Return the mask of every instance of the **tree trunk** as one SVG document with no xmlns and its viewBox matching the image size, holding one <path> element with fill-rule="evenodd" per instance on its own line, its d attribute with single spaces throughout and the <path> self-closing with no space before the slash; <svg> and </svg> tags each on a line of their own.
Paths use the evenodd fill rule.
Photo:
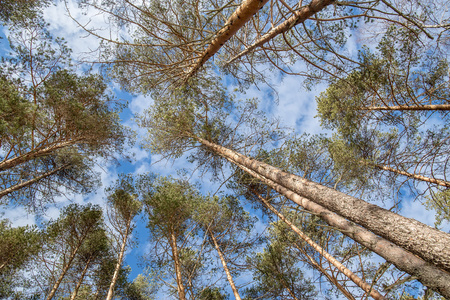
<svg viewBox="0 0 450 300">
<path fill-rule="evenodd" d="M 366 228 L 374 233 L 419 256 L 428 262 L 449 271 L 450 267 L 450 234 L 440 231 L 413 219 L 407 218 L 377 206 L 298 176 L 284 172 L 277 168 L 250 158 L 231 150 L 197 137 L 197 140 L 212 151 L 220 155 L 257 173 L 299 195 Z"/>
<path fill-rule="evenodd" d="M 64 165 L 59 167 L 53 170 L 47 172 L 27 181 L 13 186 L 8 188 L 1 191 L 0 192 L 0 199 L 4 196 L 15 191 L 33 184 L 45 178 L 54 174 L 63 169 L 67 168 L 70 164 L 66 164 Z"/>
<path fill-rule="evenodd" d="M 207 49 L 203 52 L 195 66 L 191 69 L 186 78 L 186 80 L 190 78 L 202 67 L 204 63 L 216 53 L 217 53 L 222 46 L 224 44 L 244 25 L 249 21 L 251 17 L 255 14 L 266 4 L 268 0 L 244 0 L 242 3 L 230 17 L 227 21 L 223 28 L 217 33 L 215 38 L 211 42 Z"/>
<path fill-rule="evenodd" d="M 38 157 L 49 155 L 55 151 L 62 148 L 76 144 L 82 140 L 80 137 L 76 139 L 59 143 L 46 147 L 41 147 L 30 151 L 24 154 L 10 159 L 4 160 L 0 162 L 0 171 L 2 171 L 11 168 Z"/>
<path fill-rule="evenodd" d="M 450 110 L 450 104 L 438 104 L 436 105 L 406 105 L 392 106 L 370 107 L 364 107 L 360 108 L 361 110 L 374 111 L 387 111 L 391 110 L 408 111 L 424 111 L 433 110 L 442 111 L 446 111 Z"/>
<path fill-rule="evenodd" d="M 261 46 L 272 39 L 276 36 L 285 32 L 286 32 L 293 27 L 303 22 L 313 15 L 334 2 L 334 0 L 312 0 L 310 4 L 301 8 L 299 11 L 295 11 L 293 16 L 286 20 L 282 23 L 265 34 L 250 46 L 229 60 L 226 65 L 231 63 L 237 59 L 247 54 L 256 48 Z"/>
<path fill-rule="evenodd" d="M 231 158 L 226 158 L 231 162 L 235 164 L 246 172 L 270 186 L 278 192 L 307 210 L 312 212 L 319 216 L 326 222 L 357 242 L 374 252 L 393 264 L 399 269 L 417 277 L 422 283 L 440 293 L 445 297 L 450 297 L 450 274 L 440 269 L 434 265 L 426 262 L 411 253 L 396 245 L 351 222 L 323 207 L 309 200 L 274 182 L 243 166 L 236 162 Z"/>
<path fill-rule="evenodd" d="M 226 274 L 227 278 L 236 300 L 241 300 L 241 298 L 236 287 L 231 274 L 227 266 L 225 259 L 221 250 L 214 235 L 211 231 L 212 230 L 208 230 L 211 238 L 217 251 L 222 264 Z"/>
<path fill-rule="evenodd" d="M 407 172 L 403 171 L 387 166 L 380 165 L 376 164 L 366 161 L 363 162 L 363 163 L 376 168 L 383 170 L 388 171 L 414 179 L 427 182 L 432 183 L 449 188 L 450 186 L 450 182 L 439 179 L 431 178 L 420 175 Z"/>
<path fill-rule="evenodd" d="M 114 294 L 114 288 L 117 280 L 124 256 L 125 251 L 131 224 L 131 218 L 127 221 L 125 234 L 123 237 L 121 246 L 117 262 L 108 292 L 106 299 L 107 300 L 111 300 Z"/>
<path fill-rule="evenodd" d="M 182 281 L 181 269 L 181 265 L 179 259 L 178 249 L 177 246 L 175 233 L 172 231 L 170 235 L 170 243 L 172 250 L 172 255 L 174 262 L 176 277 L 178 291 L 179 297 L 180 300 L 186 300 L 185 290 Z"/>
<path fill-rule="evenodd" d="M 379 292 L 372 288 L 371 284 L 369 284 L 362 279 L 347 268 L 335 258 L 319 245 L 316 243 L 309 237 L 291 222 L 288 220 L 279 212 L 265 199 L 260 195 L 254 191 L 253 191 L 258 197 L 263 204 L 276 215 L 292 229 L 296 234 L 333 265 L 341 272 L 351 280 L 358 286 L 366 292 L 368 292 L 372 298 L 379 300 L 385 300 L 386 298 L 379 293 Z"/>
<path fill-rule="evenodd" d="M 71 299 L 69 300 L 75 300 L 76 297 L 79 289 L 84 279 L 86 273 L 89 267 L 92 257 L 90 257 L 86 263 L 85 268 L 83 270 L 79 280 L 71 296 Z"/>
<path fill-rule="evenodd" d="M 55 295 L 57 290 L 63 279 L 70 267 L 80 246 L 81 246 L 81 242 L 72 252 L 67 263 L 64 267 L 58 279 L 54 285 L 52 289 L 46 298 L 46 300 L 51 300 L 54 296 Z"/>
</svg>

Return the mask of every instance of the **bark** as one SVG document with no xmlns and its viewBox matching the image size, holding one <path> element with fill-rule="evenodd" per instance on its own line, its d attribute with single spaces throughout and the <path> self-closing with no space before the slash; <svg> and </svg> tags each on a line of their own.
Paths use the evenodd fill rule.
<svg viewBox="0 0 450 300">
<path fill-rule="evenodd" d="M 249 21 L 251 17 L 259 11 L 269 0 L 244 0 L 242 3 L 230 17 L 227 21 L 225 25 L 217 34 L 215 38 L 211 42 L 207 49 L 203 52 L 195 66 L 191 69 L 186 78 L 186 80 L 190 78 L 202 67 L 204 63 L 216 53 L 217 53 L 222 46 L 224 44 L 247 22 Z"/>
<path fill-rule="evenodd" d="M 226 261 L 214 235 L 211 231 L 212 230 L 208 230 L 211 238 L 217 251 L 222 264 L 226 274 L 227 278 L 236 300 L 241 300 L 241 298 L 236 287 L 231 274 L 226 263 Z"/>
<path fill-rule="evenodd" d="M 360 109 L 362 110 L 375 111 L 387 111 L 391 110 L 410 111 L 423 111 L 434 110 L 445 111 L 450 110 L 450 104 L 440 104 L 436 105 L 411 105 L 413 106 L 407 105 L 392 106 L 370 107 L 364 107 Z"/>
<path fill-rule="evenodd" d="M 326 7 L 334 2 L 334 0 L 312 0 L 310 4 L 301 8 L 300 10 L 294 12 L 294 15 L 289 18 L 279 25 L 272 29 L 264 35 L 251 45 L 228 61 L 226 65 L 231 63 L 237 59 L 249 53 L 256 48 L 261 46 L 267 42 L 271 40 L 278 35 L 288 31 L 293 27 L 301 23 L 302 23 L 313 15 Z"/>
<path fill-rule="evenodd" d="M 3 171 L 7 169 L 11 168 L 38 157 L 46 156 L 51 154 L 55 151 L 59 149 L 79 143 L 83 139 L 79 138 L 77 139 L 71 140 L 55 144 L 47 147 L 40 147 L 32 150 L 24 154 L 10 159 L 4 160 L 0 162 L 0 171 Z"/>
<path fill-rule="evenodd" d="M 85 268 L 83 270 L 79 280 L 71 296 L 71 299 L 69 300 L 75 300 L 76 297 L 79 289 L 83 281 L 90 264 L 92 257 L 90 257 L 86 263 Z"/>
<path fill-rule="evenodd" d="M 181 268 L 181 264 L 179 258 L 177 245 L 176 241 L 176 237 L 174 232 L 171 232 L 170 237 L 170 243 L 172 250 L 172 255 L 174 262 L 176 276 L 177 286 L 179 297 L 180 300 L 186 300 L 185 290 L 182 281 Z"/>
<path fill-rule="evenodd" d="M 67 168 L 70 164 L 66 164 L 64 165 L 59 167 L 55 169 L 40 175 L 34 178 L 29 180 L 0 191 L 0 199 L 4 196 L 5 196 L 11 193 L 20 189 L 31 185 L 45 178 L 54 174 L 63 169 Z"/>
<path fill-rule="evenodd" d="M 434 265 L 423 260 L 402 248 L 349 221 L 325 208 L 305 198 L 267 178 L 249 169 L 232 159 L 236 157 L 240 162 L 239 156 L 243 156 L 235 152 L 213 144 L 198 138 L 199 141 L 203 143 L 218 154 L 224 152 L 223 156 L 234 164 L 271 187 L 278 192 L 307 210 L 312 212 L 320 217 L 326 222 L 357 242 L 379 255 L 394 265 L 399 269 L 412 275 L 417 277 L 420 282 L 446 297 L 450 297 L 450 274 L 442 270 Z M 215 148 L 221 151 L 214 151 Z M 224 155 L 228 152 L 228 156 Z"/>
<path fill-rule="evenodd" d="M 387 299 L 379 293 L 379 292 L 372 288 L 371 284 L 369 284 L 362 279 L 347 268 L 335 258 L 303 232 L 291 222 L 288 220 L 279 212 L 265 199 L 258 194 L 254 192 L 265 206 L 276 215 L 292 229 L 296 234 L 333 265 L 342 273 L 355 283 L 358 286 L 366 292 L 368 292 L 371 297 L 378 300 L 382 300 Z"/>
<path fill-rule="evenodd" d="M 57 290 L 63 279 L 70 267 L 80 246 L 81 246 L 81 243 L 77 245 L 77 246 L 72 252 L 67 263 L 64 267 L 58 279 L 55 283 L 50 292 L 46 298 L 46 300 L 51 300 L 54 296 L 55 295 Z"/>
<path fill-rule="evenodd" d="M 196 137 L 199 142 L 214 152 L 261 175 L 287 189 L 353 222 L 358 224 L 404 249 L 417 255 L 426 261 L 448 271 L 450 271 L 450 234 L 441 231 L 426 225 L 416 220 L 404 217 L 388 210 L 324 186 L 301 177 L 291 174 L 228 149 L 200 138 Z"/>
<path fill-rule="evenodd" d="M 388 171 L 414 179 L 427 182 L 432 183 L 449 188 L 450 186 L 450 182 L 439 179 L 431 178 L 420 175 L 407 172 L 403 171 L 387 166 L 380 165 L 372 163 L 365 161 L 364 163 L 372 167 L 374 167 L 383 170 Z"/>
<path fill-rule="evenodd" d="M 127 221 L 125 234 L 123 237 L 121 246 L 117 262 L 111 282 L 106 299 L 107 300 L 111 300 L 114 294 L 114 291 L 115 285 L 117 281 L 120 269 L 123 260 L 126 247 L 126 245 L 130 231 L 131 222 L 131 218 Z"/>
</svg>

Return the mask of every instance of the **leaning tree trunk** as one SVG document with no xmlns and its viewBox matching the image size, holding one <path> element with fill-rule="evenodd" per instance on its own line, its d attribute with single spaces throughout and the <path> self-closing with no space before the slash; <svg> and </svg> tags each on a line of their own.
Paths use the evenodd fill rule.
<svg viewBox="0 0 450 300">
<path fill-rule="evenodd" d="M 264 205 L 286 224 L 302 239 L 307 243 L 315 250 L 326 259 L 333 265 L 342 273 L 355 283 L 358 286 L 366 292 L 373 298 L 378 300 L 382 300 L 387 299 L 380 294 L 377 290 L 373 289 L 371 284 L 369 284 L 362 279 L 346 267 L 340 262 L 314 241 L 291 222 L 283 215 L 278 211 L 265 199 L 257 192 L 253 191 Z"/>
<path fill-rule="evenodd" d="M 428 263 L 402 248 L 347 220 L 341 216 L 334 213 L 320 205 L 300 196 L 294 192 L 248 168 L 233 159 L 246 162 L 250 167 L 255 160 L 247 158 L 233 151 L 201 139 L 196 139 L 208 147 L 217 154 L 221 155 L 251 175 L 257 178 L 294 202 L 308 210 L 315 213 L 330 225 L 334 227 L 357 242 L 361 244 L 393 264 L 399 269 L 417 277 L 425 285 L 440 293 L 446 297 L 450 297 L 450 274 L 440 269 L 433 264 Z M 266 167 L 276 169 L 275 174 L 281 171 L 266 164 L 261 163 L 262 167 Z M 416 222 L 415 220 L 410 220 Z"/>
<path fill-rule="evenodd" d="M 85 276 L 90 264 L 92 257 L 90 257 L 86 263 L 86 264 L 83 270 L 79 280 L 71 296 L 70 300 L 75 300 L 76 297 L 79 289 L 80 288 Z"/>
<path fill-rule="evenodd" d="M 171 232 L 170 237 L 170 245 L 172 249 L 172 255 L 174 262 L 176 276 L 177 286 L 179 297 L 180 300 L 186 300 L 186 296 L 184 286 L 182 281 L 181 268 L 181 264 L 179 258 L 178 250 L 176 241 L 176 237 L 174 232 Z"/>
<path fill-rule="evenodd" d="M 269 0 L 244 0 L 242 3 L 230 17 L 227 21 L 223 28 L 217 33 L 215 38 L 211 42 L 207 49 L 202 53 L 198 61 L 190 71 L 187 76 L 186 80 L 190 78 L 202 67 L 204 63 L 216 53 L 217 53 L 222 46 L 226 42 L 243 26 L 249 21 L 251 17 L 259 11 Z"/>
<path fill-rule="evenodd" d="M 13 192 L 23 188 L 31 185 L 41 180 L 54 174 L 63 169 L 67 168 L 70 164 L 66 164 L 57 168 L 42 174 L 34 178 L 29 180 L 5 189 L 1 191 L 0 192 L 0 199 L 5 196 Z"/>
<path fill-rule="evenodd" d="M 271 40 L 278 35 L 288 31 L 293 27 L 301 23 L 302 23 L 313 15 L 326 7 L 334 2 L 334 0 L 312 0 L 310 4 L 306 6 L 301 8 L 299 11 L 295 11 L 293 16 L 288 19 L 279 25 L 272 29 L 261 37 L 255 42 L 244 50 L 229 60 L 226 65 L 231 63 L 237 59 L 249 53 L 256 48 L 261 46 L 267 42 Z"/>
<path fill-rule="evenodd" d="M 267 164 L 245 156 L 234 151 L 200 138 L 195 137 L 199 142 L 217 154 L 237 163 L 305 198 L 333 212 L 366 228 L 376 234 L 417 255 L 427 261 L 450 272 L 450 234 L 441 231 L 426 225 L 416 220 L 404 217 L 388 210 L 311 181 L 301 177 L 283 171 Z"/>
<path fill-rule="evenodd" d="M 360 108 L 361 110 L 374 111 L 388 111 L 392 110 L 405 111 L 426 111 L 433 110 L 442 111 L 446 111 L 450 110 L 450 104 L 436 104 L 434 105 L 409 105 L 387 106 L 378 106 L 364 107 Z"/>
<path fill-rule="evenodd" d="M 114 291 L 115 285 L 117 281 L 120 269 L 123 260 L 126 247 L 126 245 L 130 231 L 131 221 L 131 217 L 127 222 L 126 226 L 126 230 L 122 240 L 122 242 L 117 262 L 112 279 L 110 285 L 106 299 L 107 300 L 111 300 L 114 294 Z"/>
<path fill-rule="evenodd" d="M 236 287 L 231 274 L 226 263 L 226 261 L 214 235 L 211 230 L 207 230 L 213 242 L 222 264 L 226 274 L 227 278 L 236 300 L 241 300 L 241 298 Z"/>
</svg>

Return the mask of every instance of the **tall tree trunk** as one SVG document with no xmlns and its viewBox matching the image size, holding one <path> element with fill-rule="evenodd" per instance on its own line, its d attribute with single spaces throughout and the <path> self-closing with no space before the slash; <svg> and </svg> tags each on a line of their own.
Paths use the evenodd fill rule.
<svg viewBox="0 0 450 300">
<path fill-rule="evenodd" d="M 76 297 L 79 289 L 80 288 L 85 276 L 90 264 L 92 257 L 90 257 L 86 263 L 86 264 L 83 270 L 79 280 L 78 281 L 76 286 L 71 296 L 70 300 L 75 300 Z"/>
<path fill-rule="evenodd" d="M 224 44 L 244 25 L 249 21 L 251 17 L 259 11 L 269 0 L 244 0 L 242 3 L 230 17 L 227 21 L 223 28 L 217 33 L 215 38 L 211 42 L 207 49 L 202 53 L 198 61 L 188 74 L 186 80 L 190 78 L 202 67 L 204 63 L 216 53 L 217 53 L 222 46 Z"/>
<path fill-rule="evenodd" d="M 424 176 L 403 171 L 387 166 L 380 165 L 366 161 L 362 162 L 369 166 L 383 170 L 392 172 L 401 175 L 406 176 L 413 179 L 427 182 L 432 183 L 449 188 L 450 186 L 450 182 L 441 179 L 437 179 Z"/>
<path fill-rule="evenodd" d="M 54 296 L 55 295 L 58 288 L 67 272 L 71 266 L 72 263 L 78 250 L 81 245 L 81 243 L 77 245 L 77 246 L 71 254 L 67 263 L 64 267 L 58 279 L 53 286 L 52 289 L 46 298 L 46 300 L 51 300 Z"/>
<path fill-rule="evenodd" d="M 4 160 L 0 162 L 0 171 L 2 171 L 11 168 L 38 157 L 46 156 L 51 154 L 55 151 L 59 149 L 79 143 L 82 139 L 80 138 L 75 139 L 59 143 L 57 143 L 47 147 L 42 147 L 34 149 L 22 155 L 9 159 Z"/>
<path fill-rule="evenodd" d="M 379 293 L 379 292 L 372 288 L 372 286 L 366 282 L 347 268 L 335 258 L 303 232 L 291 222 L 283 215 L 279 212 L 265 199 L 257 192 L 253 191 L 258 197 L 263 204 L 276 215 L 293 230 L 296 234 L 333 265 L 341 272 L 351 280 L 358 286 L 366 292 L 368 292 L 372 298 L 379 300 L 387 299 Z"/>
<path fill-rule="evenodd" d="M 186 300 L 186 298 L 184 286 L 182 281 L 181 268 L 181 264 L 179 258 L 178 250 L 177 246 L 175 233 L 172 231 L 170 234 L 170 243 L 172 250 L 172 255 L 174 262 L 176 277 L 178 291 L 179 297 L 180 300 Z"/>
<path fill-rule="evenodd" d="M 117 281 L 121 265 L 123 260 L 127 242 L 130 230 L 131 222 L 131 217 L 127 222 L 126 226 L 126 230 L 122 240 L 122 242 L 118 258 L 110 285 L 106 299 L 107 300 L 111 300 L 114 294 L 114 288 Z"/>
<path fill-rule="evenodd" d="M 299 195 L 366 228 L 374 233 L 415 254 L 432 264 L 444 269 L 450 272 L 450 234 L 441 231 L 426 225 L 416 220 L 404 217 L 388 210 L 324 186 L 301 177 L 283 171 L 279 169 L 245 156 L 234 151 L 200 138 L 195 137 L 199 142 L 214 152 L 255 172 Z"/>
<path fill-rule="evenodd" d="M 243 56 L 249 53 L 256 48 L 261 46 L 267 42 L 271 40 L 276 36 L 283 33 L 288 31 L 293 27 L 301 23 L 302 23 L 313 15 L 334 2 L 334 0 L 312 0 L 310 4 L 301 8 L 299 11 L 295 11 L 293 16 L 292 16 L 279 25 L 272 29 L 261 37 L 251 45 L 229 60 L 226 64 L 229 64 Z"/>
<path fill-rule="evenodd" d="M 66 164 L 57 168 L 42 174 L 34 178 L 29 180 L 0 191 L 0 199 L 4 196 L 15 191 L 33 184 L 45 178 L 54 174 L 63 169 L 67 168 L 70 164 Z"/>
<path fill-rule="evenodd" d="M 231 155 L 228 160 L 244 170 L 246 172 L 258 179 L 289 199 L 306 209 L 316 214 L 326 222 L 354 240 L 382 257 L 393 264 L 399 269 L 417 277 L 422 283 L 440 293 L 444 296 L 450 298 L 450 274 L 440 269 L 434 265 L 426 262 L 402 248 L 349 221 L 325 208 L 307 199 L 263 176 L 249 169 L 233 160 Z"/>
<path fill-rule="evenodd" d="M 409 105 L 387 106 L 382 106 L 378 107 L 376 106 L 368 107 L 364 107 L 360 108 L 361 110 L 374 111 L 387 111 L 391 110 L 408 111 L 425 111 L 432 110 L 445 111 L 450 110 L 450 104 L 437 104 L 435 105 Z"/>
<path fill-rule="evenodd" d="M 241 300 L 241 298 L 236 287 L 231 274 L 226 263 L 226 261 L 214 235 L 211 230 L 208 230 L 210 236 L 213 242 L 222 264 L 226 274 L 227 278 L 236 300 Z"/>
</svg>

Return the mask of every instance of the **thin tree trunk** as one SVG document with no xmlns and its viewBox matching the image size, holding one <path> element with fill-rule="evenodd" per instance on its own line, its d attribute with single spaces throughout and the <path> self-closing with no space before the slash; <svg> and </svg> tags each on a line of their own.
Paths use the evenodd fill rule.
<svg viewBox="0 0 450 300">
<path fill-rule="evenodd" d="M 366 228 L 374 233 L 415 254 L 432 264 L 449 271 L 450 267 L 450 234 L 433 228 L 413 219 L 407 218 L 380 207 L 303 178 L 280 170 L 269 165 L 250 158 L 231 150 L 200 138 L 194 137 L 201 143 L 212 151 L 257 173 L 299 195 Z"/>
<path fill-rule="evenodd" d="M 420 175 L 407 172 L 403 171 L 387 166 L 380 165 L 376 164 L 366 161 L 363 162 L 363 163 L 376 168 L 383 170 L 388 171 L 414 179 L 431 183 L 446 187 L 450 187 L 450 182 L 439 179 L 431 178 Z"/>
<path fill-rule="evenodd" d="M 386 106 L 382 106 L 378 107 L 374 106 L 370 107 L 364 107 L 360 108 L 361 110 L 374 111 L 387 111 L 391 110 L 408 111 L 425 111 L 432 110 L 445 111 L 450 110 L 450 104 L 438 104 L 436 105 L 412 105 Z"/>
<path fill-rule="evenodd" d="M 302 23 L 313 15 L 334 2 L 334 0 L 312 0 L 310 4 L 306 6 L 301 8 L 299 11 L 295 11 L 293 16 L 286 20 L 282 23 L 265 34 L 250 46 L 229 60 L 226 65 L 231 63 L 237 59 L 249 53 L 256 48 L 261 46 L 267 42 L 271 40 L 276 36 L 283 33 L 288 31 L 293 27 L 301 23 Z"/>
<path fill-rule="evenodd" d="M 211 231 L 212 230 L 208 230 L 211 238 L 217 251 L 222 264 L 226 274 L 227 278 L 236 300 L 241 300 L 241 298 L 236 287 L 231 274 L 227 266 L 225 259 L 221 250 L 214 235 Z"/>
<path fill-rule="evenodd" d="M 326 222 L 357 242 L 379 255 L 396 266 L 397 268 L 414 276 L 425 285 L 440 293 L 445 297 L 450 297 L 450 274 L 440 269 L 434 265 L 426 262 L 402 248 L 392 243 L 357 225 L 313 202 L 266 178 L 236 162 L 231 158 L 226 158 L 231 162 L 235 164 L 246 172 L 270 186 L 278 192 L 307 210 L 312 212 L 320 217 Z"/>
<path fill-rule="evenodd" d="M 84 279 L 86 273 L 89 267 L 92 257 L 90 257 L 86 263 L 86 264 L 83 270 L 79 280 L 71 296 L 71 299 L 69 300 L 75 300 L 76 297 L 79 289 Z"/>
<path fill-rule="evenodd" d="M 316 269 L 324 275 L 325 275 L 330 282 L 337 287 L 337 288 L 347 299 L 352 300 L 356 300 L 351 293 L 344 288 L 338 281 L 337 279 L 333 277 L 329 274 L 328 273 L 325 268 L 322 267 L 314 258 L 309 255 L 295 243 L 294 242 L 294 247 L 298 249 L 302 254 L 306 256 L 309 261 L 308 263 L 314 268 Z"/>
<path fill-rule="evenodd" d="M 48 147 L 43 147 L 31 150 L 31 151 L 19 156 L 10 159 L 4 160 L 0 163 L 0 171 L 2 171 L 14 167 L 32 159 L 52 154 L 56 150 L 69 146 L 73 145 L 81 141 L 81 137 L 76 139 L 59 143 L 53 145 Z"/>
<path fill-rule="evenodd" d="M 380 294 L 377 290 L 373 289 L 371 285 L 366 282 L 347 268 L 335 258 L 303 232 L 291 222 L 285 218 L 286 217 L 276 210 L 267 200 L 263 198 L 260 194 L 253 191 L 258 197 L 263 204 L 276 215 L 292 229 L 296 234 L 333 265 L 342 273 L 346 276 L 362 289 L 366 292 L 370 293 L 371 297 L 378 300 L 385 300 L 386 298 Z"/>
<path fill-rule="evenodd" d="M 52 289 L 46 298 L 46 300 L 51 300 L 54 296 L 55 295 L 58 288 L 67 272 L 71 266 L 72 263 L 78 250 L 81 245 L 81 242 L 72 252 L 67 263 L 64 267 L 58 279 L 52 288 Z"/>
<path fill-rule="evenodd" d="M 114 288 L 117 280 L 124 256 L 125 251 L 130 229 L 131 223 L 131 218 L 127 221 L 125 234 L 123 237 L 117 263 L 115 267 L 115 269 L 110 285 L 106 299 L 107 300 L 111 300 L 114 294 Z"/>
<path fill-rule="evenodd" d="M 255 14 L 266 4 L 268 0 L 244 0 L 242 3 L 230 17 L 227 21 L 223 28 L 217 33 L 215 38 L 211 42 L 206 50 L 203 52 L 195 66 L 191 69 L 186 78 L 186 80 L 190 78 L 202 67 L 204 63 L 216 53 L 217 53 L 222 46 L 224 44 L 244 25 L 249 21 L 251 17 Z"/>
<path fill-rule="evenodd" d="M 186 300 L 186 298 L 184 286 L 182 282 L 181 267 L 176 240 L 176 237 L 174 233 L 175 232 L 171 232 L 170 237 L 170 243 L 172 250 L 172 256 L 174 261 L 176 277 L 178 291 L 179 297 L 180 300 Z"/>
<path fill-rule="evenodd" d="M 63 169 L 67 168 L 70 164 L 66 164 L 64 165 L 59 167 L 53 170 L 47 172 L 27 181 L 21 183 L 0 191 L 0 198 L 13 192 L 33 184 L 45 178 L 54 174 Z"/>
</svg>

